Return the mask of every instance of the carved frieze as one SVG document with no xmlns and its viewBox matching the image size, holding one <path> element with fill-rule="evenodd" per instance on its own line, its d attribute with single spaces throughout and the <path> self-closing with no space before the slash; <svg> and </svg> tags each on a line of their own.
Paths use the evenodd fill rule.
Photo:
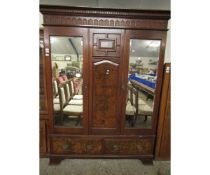
<svg viewBox="0 0 210 175">
<path fill-rule="evenodd" d="M 84 26 L 89 27 L 87 26 L 96 27 L 103 27 L 122 28 L 127 28 L 146 29 L 159 29 L 157 30 L 166 29 L 167 27 L 167 22 L 164 20 L 158 20 L 140 19 L 128 19 L 112 18 L 86 17 L 66 16 L 65 17 L 61 15 L 45 15 L 44 18 L 44 25 L 51 25 L 64 26 L 62 25 L 69 26 Z"/>
</svg>

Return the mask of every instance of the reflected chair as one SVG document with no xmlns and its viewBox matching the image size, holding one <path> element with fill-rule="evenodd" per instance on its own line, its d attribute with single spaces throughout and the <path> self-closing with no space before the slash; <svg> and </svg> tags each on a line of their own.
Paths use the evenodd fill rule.
<svg viewBox="0 0 210 175">
<path fill-rule="evenodd" d="M 140 116 L 145 116 L 145 120 L 143 121 L 147 121 L 147 117 L 150 116 L 154 115 L 153 114 L 153 108 L 147 104 L 139 104 L 138 107 L 138 111 L 137 115 Z"/>
<path fill-rule="evenodd" d="M 72 105 L 83 105 L 83 99 L 71 99 L 70 81 L 67 81 L 64 85 L 65 92 L 65 96 L 66 98 L 67 104 Z"/>
<path fill-rule="evenodd" d="M 136 117 L 137 112 L 137 108 L 135 107 L 138 105 L 134 105 L 138 102 L 135 100 L 139 100 L 132 97 L 134 97 L 133 94 L 136 93 L 137 98 L 138 96 L 138 94 L 132 86 L 133 85 L 128 85 L 127 89 L 128 88 L 127 102 L 126 105 L 126 117 L 128 117 L 129 122 L 130 126 L 134 126 L 134 121 Z"/>
<path fill-rule="evenodd" d="M 77 126 L 80 122 L 81 123 L 83 111 L 83 106 L 81 105 L 69 105 L 66 100 L 65 93 L 64 85 L 60 84 L 58 88 L 60 103 L 60 111 L 61 119 L 61 123 L 63 123 L 63 121 L 64 115 L 77 117 L 78 119 L 76 124 Z"/>
<path fill-rule="evenodd" d="M 60 103 L 58 93 L 58 84 L 56 80 L 54 80 L 53 83 L 53 98 L 54 96 L 53 101 L 54 104 L 59 104 Z"/>
<path fill-rule="evenodd" d="M 82 100 L 83 99 L 83 95 L 77 95 L 75 92 L 74 84 L 72 80 L 69 81 L 70 88 L 71 98 L 77 100 Z"/>
<path fill-rule="evenodd" d="M 141 98 L 139 98 L 138 91 L 136 88 L 132 87 L 130 87 L 131 95 L 130 93 L 131 99 L 130 97 L 131 101 L 131 105 L 134 106 L 135 106 L 136 111 L 136 115 L 134 115 L 134 119 L 132 124 L 132 126 L 134 126 L 136 122 L 138 116 L 145 116 L 145 117 L 144 121 L 147 121 L 147 117 L 150 116 L 152 116 L 153 112 L 153 108 L 146 103 L 146 100 L 145 100 Z"/>
</svg>

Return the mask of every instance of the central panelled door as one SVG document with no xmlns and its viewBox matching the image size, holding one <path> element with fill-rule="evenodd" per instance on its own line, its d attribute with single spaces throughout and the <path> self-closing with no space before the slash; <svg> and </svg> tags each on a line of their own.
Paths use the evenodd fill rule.
<svg viewBox="0 0 210 175">
<path fill-rule="evenodd" d="M 119 134 L 120 132 L 120 126 L 121 122 L 120 117 L 120 108 L 122 101 L 122 87 L 121 83 L 122 75 L 122 66 L 123 34 L 123 30 L 103 29 L 90 29 L 90 44 L 89 42 L 90 50 L 90 65 L 91 69 L 90 76 L 90 86 L 91 91 L 90 96 L 90 110 L 89 127 L 90 134 L 106 134 L 104 135 Z"/>
</svg>

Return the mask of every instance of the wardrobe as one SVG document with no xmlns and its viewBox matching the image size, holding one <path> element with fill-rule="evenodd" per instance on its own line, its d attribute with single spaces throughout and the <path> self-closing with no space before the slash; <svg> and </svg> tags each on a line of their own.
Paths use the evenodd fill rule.
<svg viewBox="0 0 210 175">
<path fill-rule="evenodd" d="M 141 160 L 145 163 L 151 163 L 154 158 L 162 85 L 165 46 L 166 44 L 167 24 L 170 17 L 170 11 L 114 9 L 91 8 L 85 7 L 71 7 L 40 5 L 40 11 L 43 15 L 44 23 L 43 51 L 42 64 L 44 68 L 43 89 L 44 99 L 40 106 L 44 106 L 44 111 L 40 125 L 45 134 L 47 151 L 43 149 L 50 158 L 50 164 L 58 164 L 62 160 L 68 158 L 136 158 Z"/>
</svg>

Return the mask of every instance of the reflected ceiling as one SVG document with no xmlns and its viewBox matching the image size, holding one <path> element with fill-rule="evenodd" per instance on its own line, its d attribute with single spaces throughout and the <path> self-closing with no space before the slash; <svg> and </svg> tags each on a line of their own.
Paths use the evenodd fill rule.
<svg viewBox="0 0 210 175">
<path fill-rule="evenodd" d="M 131 39 L 130 42 L 130 56 L 133 57 L 159 57 L 159 51 L 160 45 L 160 41 L 156 40 L 143 40 L 135 39 Z"/>
<path fill-rule="evenodd" d="M 82 42 L 81 37 L 52 37 L 50 38 L 51 44 L 51 53 L 54 54 L 77 54 L 77 52 L 80 56 L 82 53 Z M 76 52 L 75 50 L 76 48 Z"/>
</svg>

